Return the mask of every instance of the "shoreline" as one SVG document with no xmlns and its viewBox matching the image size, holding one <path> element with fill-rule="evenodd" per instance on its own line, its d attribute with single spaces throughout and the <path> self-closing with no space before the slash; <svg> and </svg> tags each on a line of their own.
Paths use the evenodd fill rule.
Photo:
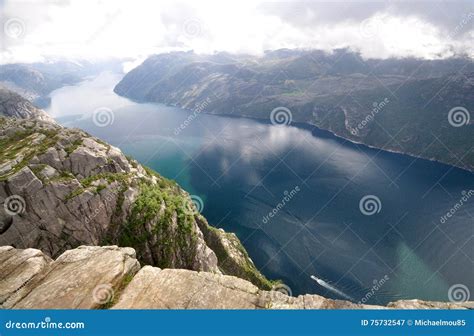
<svg viewBox="0 0 474 336">
<path fill-rule="evenodd" d="M 416 156 L 404 153 L 373 147 L 363 143 L 359 143 L 343 137 L 336 134 L 330 130 L 322 129 L 317 126 L 310 123 L 302 122 L 294 122 L 289 125 L 297 128 L 306 130 L 311 132 L 311 135 L 317 137 L 324 137 L 345 145 L 348 146 L 360 146 L 363 148 L 368 148 L 379 151 L 383 151 L 394 154 L 405 155 L 408 157 L 418 158 Z M 272 125 L 269 119 L 237 115 L 229 115 L 202 111 L 203 114 L 217 116 L 217 117 L 238 118 L 242 118 L 251 119 L 263 124 Z M 117 94 L 119 96 L 134 102 L 142 104 L 151 104 L 178 108 L 182 111 L 183 119 L 188 114 L 193 112 L 193 110 L 171 105 L 160 103 L 152 102 L 136 101 L 127 97 L 124 97 Z M 456 167 L 455 166 L 434 160 L 428 160 L 426 161 L 440 163 L 446 166 Z M 171 108 L 170 113 L 174 112 Z M 424 160 L 426 158 L 420 158 Z M 459 168 L 466 170 L 460 167 Z"/>
<path fill-rule="evenodd" d="M 467 167 L 465 167 L 442 161 L 438 159 L 425 157 L 412 153 L 398 150 L 382 148 L 362 142 L 357 141 L 338 134 L 331 130 L 321 128 L 311 122 L 297 121 L 292 121 L 288 126 L 298 127 L 297 128 L 310 130 L 315 129 L 320 132 L 327 133 L 339 140 L 347 141 L 355 145 L 364 146 L 371 149 L 383 151 L 394 154 L 405 155 L 416 159 L 427 160 L 427 161 L 445 165 L 453 168 L 457 168 L 472 174 L 474 174 L 474 167 L 472 170 Z M 233 118 L 244 118 L 258 121 L 267 124 L 271 124 L 270 120 L 266 118 L 261 118 L 253 116 L 243 115 L 231 115 L 203 110 L 199 112 L 208 115 L 212 115 Z M 116 84 L 112 90 L 113 93 L 121 97 L 128 99 L 134 103 L 147 104 L 160 104 L 165 106 L 178 108 L 188 112 L 194 112 L 194 110 L 192 109 L 170 104 L 150 101 L 144 101 L 121 95 L 115 91 Z"/>
<path fill-rule="evenodd" d="M 331 130 L 321 128 L 316 125 L 309 122 L 292 122 L 285 127 L 295 127 L 312 131 L 315 129 L 319 132 L 326 133 L 337 140 L 342 140 L 347 141 L 354 145 L 363 146 L 370 149 L 382 151 L 393 154 L 404 155 L 419 160 L 425 160 L 431 162 L 448 166 L 452 168 L 457 168 L 469 173 L 474 174 L 474 168 L 471 170 L 465 167 L 441 161 L 437 159 L 420 156 L 412 153 L 391 149 L 382 148 L 348 138 L 338 134 Z M 244 115 L 229 115 L 221 113 L 217 113 L 202 111 L 203 114 L 232 118 L 245 118 L 261 122 L 265 124 L 271 124 L 270 120 L 268 119 Z M 115 89 L 113 92 L 119 96 L 130 100 L 136 103 L 144 104 L 160 104 L 165 106 L 177 108 L 188 112 L 192 112 L 194 110 L 175 105 L 171 105 L 164 103 L 135 100 L 129 97 L 123 96 L 115 92 Z"/>
</svg>

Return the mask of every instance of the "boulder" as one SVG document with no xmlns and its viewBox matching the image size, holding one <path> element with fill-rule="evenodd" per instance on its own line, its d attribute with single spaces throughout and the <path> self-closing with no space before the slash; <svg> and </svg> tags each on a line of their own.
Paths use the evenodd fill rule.
<svg viewBox="0 0 474 336">
<path fill-rule="evenodd" d="M 0 307 L 10 307 L 17 303 L 28 291 L 27 286 L 34 277 L 40 273 L 48 269 L 52 260 L 40 251 L 35 249 L 23 249 L 25 250 L 15 249 L 10 246 L 0 247 Z"/>
<path fill-rule="evenodd" d="M 127 279 L 131 278 L 141 267 L 135 257 L 135 251 L 130 248 L 120 248 L 116 246 L 97 247 L 89 246 L 82 246 L 76 249 L 67 251 L 50 264 L 47 271 L 37 275 L 35 279 L 25 285 L 24 292 L 28 293 L 20 300 L 11 305 L 7 305 L 6 308 L 39 309 L 51 309 L 55 308 L 74 309 L 87 309 L 103 307 L 113 302 L 116 293 Z"/>
</svg>

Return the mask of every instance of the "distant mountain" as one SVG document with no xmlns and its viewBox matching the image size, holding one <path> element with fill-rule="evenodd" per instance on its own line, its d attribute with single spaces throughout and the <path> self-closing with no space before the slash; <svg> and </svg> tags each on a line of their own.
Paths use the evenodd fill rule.
<svg viewBox="0 0 474 336">
<path fill-rule="evenodd" d="M 44 111 L 35 107 L 32 103 L 18 94 L 0 86 L 0 116 L 16 118 L 17 119 L 37 119 L 42 121 L 46 121 L 54 123 L 53 119 Z"/>
<path fill-rule="evenodd" d="M 42 108 L 49 105 L 49 101 L 48 94 L 54 90 L 66 85 L 72 85 L 84 79 L 85 77 L 93 75 L 105 69 L 120 71 L 123 60 L 113 60 L 98 62 L 62 60 L 48 62 L 27 64 L 10 64 L 0 65 L 0 85 L 1 85 L 21 95 Z"/>
<path fill-rule="evenodd" d="M 284 49 L 265 53 L 262 57 L 243 55 L 235 56 L 223 53 L 212 55 L 197 55 L 191 52 L 180 52 L 151 56 L 144 63 L 127 74 L 115 88 L 115 92 L 138 101 L 159 102 L 192 110 L 206 102 L 204 109 L 198 109 L 205 113 L 239 116 L 270 120 L 273 109 L 276 123 L 291 121 L 311 124 L 347 139 L 374 147 L 439 161 L 474 171 L 474 158 L 472 146 L 474 142 L 474 128 L 471 116 L 474 110 L 474 62 L 467 58 L 455 58 L 442 60 L 422 60 L 413 58 L 380 60 L 376 59 L 365 60 L 358 54 L 342 49 L 330 54 L 320 51 L 305 51 Z"/>
</svg>

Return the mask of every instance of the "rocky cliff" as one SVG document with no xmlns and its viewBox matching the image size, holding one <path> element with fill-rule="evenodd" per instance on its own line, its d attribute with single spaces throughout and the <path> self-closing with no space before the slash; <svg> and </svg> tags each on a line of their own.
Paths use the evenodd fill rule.
<svg viewBox="0 0 474 336">
<path fill-rule="evenodd" d="M 42 110 L 37 108 L 31 103 L 18 94 L 5 88 L 0 85 L 0 116 L 12 117 L 22 119 L 37 119 L 45 121 L 54 122 L 52 118 L 48 114 Z"/>
<path fill-rule="evenodd" d="M 43 118 L 42 110 L 33 110 L 37 114 L 23 115 L 13 111 L 5 114 L 15 118 L 0 117 L 0 246 L 9 245 L 19 248 L 38 248 L 54 259 L 68 249 L 83 245 L 115 244 L 135 248 L 141 263 L 166 268 L 177 268 L 237 275 L 249 280 L 263 288 L 271 288 L 271 283 L 258 272 L 235 235 L 211 228 L 195 207 L 188 194 L 175 183 L 140 165 L 132 159 L 125 157 L 120 150 L 80 130 L 66 128 Z M 210 246 L 216 247 L 217 255 Z M 7 105 L 6 110 L 12 111 Z"/>
<path fill-rule="evenodd" d="M 35 249 L 17 249 L 8 246 L 0 247 L 0 308 L 26 309 L 30 308 L 41 309 L 63 308 L 68 309 L 94 309 L 101 308 L 124 309 L 383 309 L 387 308 L 408 309 L 474 309 L 474 302 L 455 303 L 429 302 L 417 300 L 408 300 L 389 303 L 387 307 L 355 304 L 347 301 L 333 300 L 316 295 L 289 296 L 279 290 L 278 286 L 270 291 L 261 290 L 248 281 L 232 276 L 206 272 L 200 272 L 181 269 L 162 269 L 150 266 L 141 267 L 132 248 L 82 246 L 65 252 L 54 260 Z"/>
<path fill-rule="evenodd" d="M 26 98 L 37 106 L 44 108 L 50 104 L 50 99 L 49 94 L 54 90 L 62 87 L 66 85 L 71 85 L 79 82 L 88 76 L 95 75 L 104 70 L 121 71 L 123 60 L 114 59 L 91 62 L 84 60 L 71 60 L 51 59 L 48 62 L 32 63 L 27 64 L 23 63 L 17 64 L 0 64 L 0 84 Z"/>
</svg>

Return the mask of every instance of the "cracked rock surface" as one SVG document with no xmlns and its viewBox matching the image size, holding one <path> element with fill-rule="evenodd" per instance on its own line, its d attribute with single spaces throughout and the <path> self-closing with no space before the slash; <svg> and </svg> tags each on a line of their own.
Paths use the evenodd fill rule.
<svg viewBox="0 0 474 336">
<path fill-rule="evenodd" d="M 162 269 L 150 266 L 140 267 L 133 249 L 114 246 L 83 246 L 65 252 L 54 261 L 38 250 L 30 249 L 24 250 L 7 247 L 0 248 L 0 269 L 10 271 L 0 273 L 0 286 L 1 308 L 75 308 L 152 309 L 385 309 L 389 308 L 408 309 L 472 309 L 474 302 L 453 303 L 406 300 L 389 303 L 387 307 L 356 304 L 348 301 L 327 299 L 318 295 L 306 295 L 291 297 L 279 292 L 261 290 L 248 281 L 233 276 L 180 269 Z"/>
<path fill-rule="evenodd" d="M 176 184 L 124 155 L 120 150 L 78 129 L 65 128 L 42 116 L 44 112 L 40 110 L 27 114 L 22 114 L 21 107 L 30 103 L 14 93 L 5 94 L 0 91 L 0 98 L 13 97 L 17 103 L 0 103 L 3 109 L 8 109 L 8 113 L 0 111 L 9 117 L 0 117 L 0 246 L 11 246 L 22 249 L 37 248 L 54 259 L 67 250 L 83 245 L 115 245 L 135 248 L 140 263 L 165 268 L 178 268 L 236 275 L 251 281 L 261 288 L 270 288 L 270 282 L 258 272 L 250 258 L 245 253 L 235 253 L 238 249 L 245 251 L 237 238 L 233 239 L 233 245 L 214 244 L 228 238 L 224 231 L 213 229 L 195 208 L 189 195 Z M 210 245 L 218 247 L 218 256 Z"/>
</svg>

